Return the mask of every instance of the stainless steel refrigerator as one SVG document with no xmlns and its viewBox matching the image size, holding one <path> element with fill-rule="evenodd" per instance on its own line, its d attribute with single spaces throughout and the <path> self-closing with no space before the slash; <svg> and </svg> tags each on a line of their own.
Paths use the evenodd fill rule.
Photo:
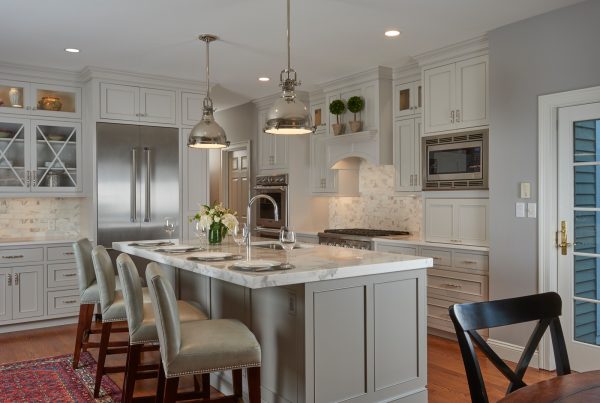
<svg viewBox="0 0 600 403">
<path fill-rule="evenodd" d="M 156 239 L 165 239 L 168 235 L 163 231 L 164 218 L 169 216 L 179 221 L 179 138 L 178 129 L 158 127 L 105 123 L 98 123 L 96 151 L 97 157 L 97 203 L 98 225 L 97 244 L 111 247 L 113 241 Z"/>
</svg>

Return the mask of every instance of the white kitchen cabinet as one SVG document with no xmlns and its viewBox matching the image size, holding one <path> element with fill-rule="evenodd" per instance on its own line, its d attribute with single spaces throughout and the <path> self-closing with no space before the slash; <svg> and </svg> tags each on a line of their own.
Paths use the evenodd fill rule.
<svg viewBox="0 0 600 403">
<path fill-rule="evenodd" d="M 411 82 L 398 84 L 394 85 L 394 110 L 393 114 L 394 118 L 400 118 L 417 115 L 421 113 L 422 105 L 422 86 L 420 81 L 415 81 Z"/>
<path fill-rule="evenodd" d="M 337 193 L 337 186 L 338 174 L 336 170 L 330 169 L 327 165 L 327 161 L 326 148 L 320 136 L 316 135 L 310 137 L 311 153 L 311 164 L 310 168 L 312 193 L 321 194 Z"/>
<path fill-rule="evenodd" d="M 488 221 L 489 209 L 488 199 L 438 199 L 430 198 L 425 201 L 425 239 L 430 242 L 451 243 L 478 246 L 487 246 L 489 242 L 488 235 Z"/>
<path fill-rule="evenodd" d="M 312 119 L 312 123 L 316 128 L 315 135 L 327 135 L 327 116 L 329 113 L 323 100 L 315 103 L 311 103 L 310 107 L 310 111 Z"/>
<path fill-rule="evenodd" d="M 118 84 L 104 83 L 100 83 L 100 118 L 103 119 L 153 123 L 172 124 L 176 124 L 176 91 L 159 89 L 143 88 L 135 86 Z"/>
<path fill-rule="evenodd" d="M 258 140 L 259 170 L 262 171 L 287 171 L 288 167 L 288 140 L 287 136 L 278 136 L 263 132 L 262 128 L 266 118 L 267 110 L 258 112 Z"/>
<path fill-rule="evenodd" d="M 5 137 L 0 137 L 0 194 L 17 193 L 48 193 L 57 195 L 82 191 L 81 158 L 81 123 L 70 121 L 16 119 L 8 117 L 0 117 L 0 130 Z"/>
<path fill-rule="evenodd" d="M 77 119 L 81 118 L 81 88 L 68 86 L 40 83 L 0 80 L 0 100 L 2 100 L 0 107 L 0 113 L 23 115 L 52 117 L 61 118 L 73 118 Z"/>
<path fill-rule="evenodd" d="M 44 268 L 43 264 L 34 266 L 17 267 L 13 268 L 12 309 L 12 319 L 21 319 L 42 316 L 44 313 L 43 288 Z"/>
<path fill-rule="evenodd" d="M 203 105 L 204 95 L 197 93 L 182 92 L 181 109 L 181 119 L 182 125 L 187 126 L 194 126 L 201 120 L 203 111 Z"/>
<path fill-rule="evenodd" d="M 479 56 L 461 61 L 431 68 L 425 68 L 423 72 L 424 98 L 424 134 L 488 125 L 489 119 L 488 56 Z"/>
<path fill-rule="evenodd" d="M 421 130 L 422 122 L 420 118 L 412 118 L 396 121 L 394 122 L 393 145 L 393 149 L 395 173 L 395 190 L 412 192 L 421 191 Z"/>
<path fill-rule="evenodd" d="M 11 268 L 0 268 L 0 322 L 12 319 L 12 272 Z"/>
<path fill-rule="evenodd" d="M 193 239 L 194 236 L 193 225 L 189 220 L 199 211 L 200 205 L 209 204 L 209 150 L 205 149 L 199 149 L 187 147 L 187 139 L 191 129 L 184 129 L 182 132 L 181 150 L 183 174 L 183 187 L 182 191 L 183 197 L 183 210 L 182 235 L 184 239 Z"/>
</svg>

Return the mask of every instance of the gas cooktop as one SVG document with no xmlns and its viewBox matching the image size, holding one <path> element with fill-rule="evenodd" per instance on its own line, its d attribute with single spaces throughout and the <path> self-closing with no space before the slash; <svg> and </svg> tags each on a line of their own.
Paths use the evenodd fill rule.
<svg viewBox="0 0 600 403">
<path fill-rule="evenodd" d="M 380 230 L 375 229 L 349 228 L 351 229 L 328 229 L 324 230 L 324 233 L 332 234 L 349 235 L 371 237 L 397 236 L 400 235 L 407 235 L 411 234 L 407 231 Z"/>
</svg>

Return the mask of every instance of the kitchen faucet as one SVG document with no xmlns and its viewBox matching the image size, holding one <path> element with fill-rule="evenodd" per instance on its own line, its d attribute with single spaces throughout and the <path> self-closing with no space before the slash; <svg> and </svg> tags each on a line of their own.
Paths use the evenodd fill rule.
<svg viewBox="0 0 600 403">
<path fill-rule="evenodd" d="M 246 260 L 250 260 L 251 256 L 251 236 L 252 214 L 252 206 L 255 201 L 262 198 L 269 200 L 273 204 L 274 208 L 274 216 L 275 221 L 279 221 L 279 210 L 276 201 L 270 196 L 263 194 L 258 194 L 250 199 L 247 206 L 247 213 L 248 233 L 246 237 Z"/>
</svg>

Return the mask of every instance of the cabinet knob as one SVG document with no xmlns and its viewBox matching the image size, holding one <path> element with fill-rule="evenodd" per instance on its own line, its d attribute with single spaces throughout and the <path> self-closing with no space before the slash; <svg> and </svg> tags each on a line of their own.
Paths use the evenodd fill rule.
<svg viewBox="0 0 600 403">
<path fill-rule="evenodd" d="M 456 121 L 457 123 L 460 122 L 460 110 L 456 110 Z"/>
</svg>

